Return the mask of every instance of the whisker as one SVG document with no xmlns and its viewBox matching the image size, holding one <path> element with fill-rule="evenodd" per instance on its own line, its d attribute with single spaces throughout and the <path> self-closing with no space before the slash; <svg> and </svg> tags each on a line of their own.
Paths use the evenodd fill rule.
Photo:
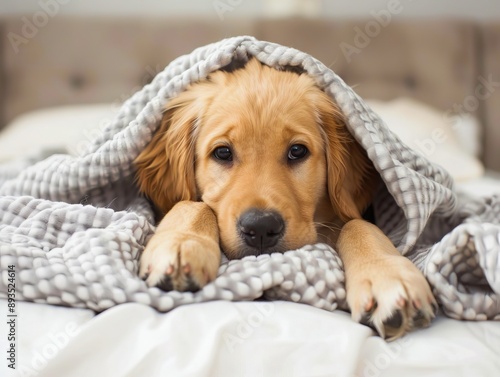
<svg viewBox="0 0 500 377">
<path fill-rule="evenodd" d="M 329 222 L 314 222 L 314 224 L 317 228 L 322 227 L 326 228 L 333 231 L 339 231 L 343 228 L 342 227 L 335 223 Z"/>
</svg>

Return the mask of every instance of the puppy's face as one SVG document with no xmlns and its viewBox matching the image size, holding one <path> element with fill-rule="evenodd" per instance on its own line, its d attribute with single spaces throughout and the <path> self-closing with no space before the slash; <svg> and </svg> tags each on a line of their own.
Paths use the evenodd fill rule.
<svg viewBox="0 0 500 377">
<path fill-rule="evenodd" d="M 211 78 L 218 90 L 202 117 L 196 144 L 196 180 L 201 199 L 213 209 L 219 222 L 221 245 L 227 256 L 233 258 L 265 252 L 283 251 L 296 248 L 316 241 L 317 237 L 314 219 L 317 206 L 327 196 L 325 142 L 320 131 L 318 110 L 315 105 L 319 92 L 308 77 L 286 72 L 278 72 L 254 62 L 248 69 L 234 72 L 231 76 L 223 72 Z"/>
<path fill-rule="evenodd" d="M 230 259 L 251 255 L 289 250 L 318 241 L 317 224 L 358 213 L 352 199 L 346 193 L 351 191 L 345 176 L 350 139 L 336 107 L 327 95 L 306 75 L 280 71 L 262 65 L 254 59 L 243 68 L 230 73 L 221 71 L 212 74 L 207 81 L 195 84 L 172 101 L 164 119 L 163 130 L 159 132 L 137 161 L 141 188 L 165 212 L 178 200 L 202 200 L 213 210 L 218 219 L 221 247 Z"/>
</svg>

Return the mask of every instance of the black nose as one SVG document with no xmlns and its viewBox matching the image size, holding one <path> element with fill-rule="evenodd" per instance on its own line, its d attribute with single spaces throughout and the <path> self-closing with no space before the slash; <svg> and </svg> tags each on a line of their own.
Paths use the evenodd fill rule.
<svg viewBox="0 0 500 377">
<path fill-rule="evenodd" d="M 241 235 L 247 245 L 259 249 L 261 252 L 268 248 L 273 247 L 283 235 L 284 225 L 283 218 L 277 213 L 273 211 L 265 211 L 252 208 L 241 215 L 238 225 L 241 233 Z"/>
</svg>

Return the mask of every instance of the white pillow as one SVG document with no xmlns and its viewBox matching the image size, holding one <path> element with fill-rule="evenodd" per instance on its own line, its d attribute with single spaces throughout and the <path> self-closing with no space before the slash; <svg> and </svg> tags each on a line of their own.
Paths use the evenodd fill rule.
<svg viewBox="0 0 500 377">
<path fill-rule="evenodd" d="M 95 104 L 91 105 L 80 105 L 57 107 L 30 112 L 20 116 L 7 125 L 0 133 L 0 162 L 15 159 L 43 155 L 53 151 L 76 155 L 82 153 L 90 140 L 94 139 L 113 118 L 120 106 L 110 104 Z"/>
<path fill-rule="evenodd" d="M 454 130 L 452 121 L 445 117 L 445 114 L 431 107 L 412 99 L 400 98 L 387 102 L 372 100 L 366 101 L 369 105 L 386 123 L 388 127 L 400 137 L 403 142 L 426 157 L 431 161 L 443 166 L 454 178 L 458 183 L 481 177 L 484 173 L 484 166 L 471 152 L 471 148 L 467 148 L 461 145 Z"/>
<path fill-rule="evenodd" d="M 469 113 L 454 115 L 452 121 L 452 127 L 461 146 L 463 146 L 468 153 L 477 157 L 481 156 L 482 150 L 482 139 L 483 135 L 480 123 L 478 119 Z"/>
</svg>

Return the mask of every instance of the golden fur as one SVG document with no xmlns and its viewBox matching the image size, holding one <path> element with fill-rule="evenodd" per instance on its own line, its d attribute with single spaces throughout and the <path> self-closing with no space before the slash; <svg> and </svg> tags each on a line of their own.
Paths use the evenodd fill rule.
<svg viewBox="0 0 500 377">
<path fill-rule="evenodd" d="M 157 285 L 165 289 L 195 290 L 215 278 L 221 250 L 231 259 L 263 252 L 281 252 L 320 241 L 336 247 L 345 264 L 349 304 L 354 318 L 359 321 L 363 313 L 371 311 L 373 324 L 398 336 L 412 326 L 411 320 L 423 306 L 429 312 L 434 299 L 424 278 L 414 266 L 402 257 L 378 228 L 362 220 L 362 214 L 371 201 L 378 182 L 378 176 L 364 151 L 347 130 L 344 117 L 330 97 L 316 86 L 308 75 L 271 69 L 252 58 L 243 68 L 231 72 L 217 71 L 206 80 L 195 84 L 169 102 L 159 130 L 136 161 L 138 183 L 141 191 L 151 199 L 164 218 L 143 254 L 140 273 L 150 285 Z M 271 247 L 259 250 L 246 244 L 239 228 L 239 218 L 251 208 L 278 213 L 283 219 L 284 229 L 279 241 Z M 401 313 L 403 322 L 395 333 L 385 323 L 395 312 Z M 291 146 L 305 146 L 308 152 L 305 157 L 290 160 Z M 217 147 L 231 152 L 231 162 L 214 157 Z"/>
</svg>

